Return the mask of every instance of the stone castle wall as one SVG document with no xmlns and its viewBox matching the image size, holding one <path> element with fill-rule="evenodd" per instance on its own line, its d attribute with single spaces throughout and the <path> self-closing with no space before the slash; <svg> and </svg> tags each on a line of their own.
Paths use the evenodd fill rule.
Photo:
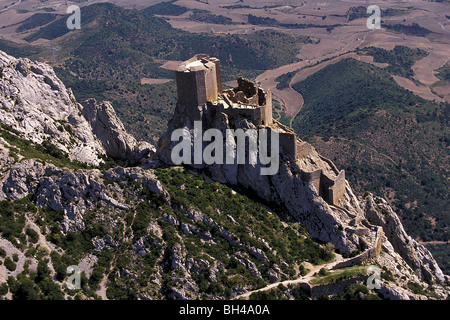
<svg viewBox="0 0 450 320">
<path fill-rule="evenodd" d="M 273 121 L 272 114 L 273 112 L 272 107 L 272 94 L 270 90 L 267 91 L 265 102 L 265 106 L 263 106 L 263 111 L 261 117 L 261 125 L 268 126 L 272 125 Z"/>
<path fill-rule="evenodd" d="M 321 169 L 311 172 L 301 172 L 301 179 L 314 186 L 319 195 L 328 203 L 333 205 L 337 205 L 340 199 L 344 198 L 345 188 L 345 171 L 341 171 L 336 179 L 332 179 L 326 176 Z"/>
<path fill-rule="evenodd" d="M 205 70 L 204 68 L 205 76 L 205 88 L 206 100 L 209 101 L 213 101 L 217 100 L 219 92 L 217 80 L 218 77 L 216 68 L 216 64 L 210 61 L 209 61 L 204 64 L 206 68 Z"/>
<path fill-rule="evenodd" d="M 328 202 L 333 204 L 337 204 L 339 200 L 340 199 L 344 197 L 345 191 L 345 172 L 343 169 L 339 174 L 337 178 L 336 178 L 331 186 L 329 186 L 328 193 Z"/>
<path fill-rule="evenodd" d="M 206 103 L 205 75 L 205 72 L 200 71 L 198 72 L 177 72 L 176 77 L 178 97 L 178 103 L 187 106 L 198 106 Z"/>
<path fill-rule="evenodd" d="M 192 58 L 182 63 L 178 68 L 176 72 L 176 78 L 178 97 L 178 103 L 187 106 L 197 107 L 204 104 L 208 101 L 212 101 L 217 100 L 218 94 L 222 91 L 222 87 L 220 71 L 220 63 L 218 59 L 209 58 L 207 55 L 197 55 Z"/>
<path fill-rule="evenodd" d="M 320 192 L 321 187 L 320 186 L 321 178 L 322 174 L 322 170 L 318 169 L 320 170 L 318 170 L 311 172 L 302 172 L 301 177 L 302 180 L 307 182 L 313 185 L 318 193 L 319 192 Z"/>
<path fill-rule="evenodd" d="M 294 133 L 286 132 L 279 132 L 279 140 L 280 148 L 282 153 L 292 157 L 296 157 L 296 148 L 297 138 L 295 134 Z"/>
<path fill-rule="evenodd" d="M 206 108 L 216 108 L 214 112 L 221 112 L 227 115 L 232 124 L 240 116 L 250 121 L 257 127 L 267 127 L 271 128 L 278 127 L 280 147 L 280 152 L 285 155 L 294 159 L 300 159 L 312 153 L 314 149 L 312 145 L 300 140 L 294 132 L 278 123 L 274 124 L 272 112 L 272 95 L 270 91 L 265 92 L 253 82 L 241 77 L 238 78 L 238 88 L 222 91 L 220 60 L 204 55 L 197 55 L 181 64 L 176 71 L 176 78 L 178 94 L 178 103 L 186 107 L 186 112 L 190 113 L 193 118 L 201 118 L 201 108 L 206 105 Z M 338 172 L 337 168 L 327 159 L 338 177 L 334 180 L 329 178 L 320 170 L 308 173 L 302 173 L 302 179 L 313 185 L 319 194 L 330 204 L 336 204 L 345 195 L 345 171 Z"/>
<path fill-rule="evenodd" d="M 382 247 L 382 243 L 384 234 L 383 230 L 381 226 L 376 226 L 376 233 L 373 241 L 371 245 L 367 250 L 360 254 L 348 260 L 339 263 L 334 266 L 333 269 L 337 269 L 346 267 L 350 267 L 356 265 L 360 265 L 366 263 L 370 259 L 375 258 L 380 255 Z"/>
</svg>

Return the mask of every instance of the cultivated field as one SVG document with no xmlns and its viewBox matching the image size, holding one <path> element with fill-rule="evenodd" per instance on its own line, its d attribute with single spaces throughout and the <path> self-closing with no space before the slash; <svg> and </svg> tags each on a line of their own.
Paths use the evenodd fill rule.
<svg viewBox="0 0 450 320">
<path fill-rule="evenodd" d="M 229 1 L 208 1 L 208 4 L 192 0 L 178 0 L 175 4 L 191 9 L 207 10 L 215 14 L 231 18 L 234 24 L 223 25 L 193 21 L 189 20 L 191 12 L 189 11 L 177 17 L 166 17 L 172 26 L 192 32 L 223 33 L 249 33 L 269 28 L 290 34 L 310 36 L 314 39 L 320 39 L 319 43 L 305 44 L 298 54 L 300 61 L 272 70 L 268 70 L 256 78 L 264 88 L 272 90 L 274 97 L 284 105 L 287 116 L 293 118 L 303 105 L 302 95 L 291 88 L 280 90 L 276 88 L 277 84 L 276 78 L 283 74 L 293 71 L 297 72 L 290 85 L 302 80 L 330 64 L 349 57 L 375 64 L 384 68 L 386 64 L 374 63 L 372 57 L 361 57 L 352 52 L 358 48 L 374 46 L 390 50 L 399 45 L 423 49 L 429 52 L 428 56 L 416 62 L 413 67 L 414 77 L 419 83 L 398 76 L 394 78 L 398 84 L 426 99 L 440 101 L 444 100 L 432 92 L 430 86 L 437 83 L 438 79 L 435 75 L 435 70 L 445 64 L 450 58 L 450 23 L 445 14 L 448 10 L 448 4 L 429 2 L 416 0 L 407 2 L 393 1 L 373 2 L 385 10 L 389 8 L 401 10 L 398 15 L 382 17 L 382 24 L 394 25 L 399 23 L 407 25 L 415 23 L 433 32 L 425 37 L 414 36 L 390 31 L 385 27 L 380 30 L 369 30 L 366 26 L 366 17 L 349 21 L 348 11 L 350 7 L 365 6 L 365 1 L 307 1 L 283 1 L 283 5 L 275 7 L 276 1 L 244 1 L 242 4 L 253 8 L 229 8 L 225 7 L 236 3 Z M 290 24 L 311 24 L 320 26 L 341 25 L 330 30 L 320 27 L 300 28 L 296 29 L 248 24 L 247 14 L 275 19 L 281 23 Z M 434 87 L 434 91 L 448 101 L 450 93 L 448 85 L 444 83 Z"/>
<path fill-rule="evenodd" d="M 265 0 L 246 0 L 239 2 L 232 0 L 211 0 L 207 1 L 187 0 L 178 0 L 173 3 L 189 10 L 178 16 L 163 16 L 173 27 L 197 33 L 232 34 L 246 34 L 269 28 L 284 32 L 288 34 L 310 36 L 317 43 L 304 45 L 297 56 L 299 61 L 273 70 L 269 70 L 257 77 L 257 81 L 266 89 L 272 90 L 274 97 L 281 102 L 288 117 L 294 118 L 303 105 L 302 95 L 291 88 L 280 90 L 276 88 L 277 84 L 276 78 L 288 72 L 296 71 L 296 75 L 292 78 L 291 85 L 302 80 L 325 67 L 342 59 L 350 57 L 375 64 L 371 57 L 362 57 L 353 53 L 354 49 L 374 46 L 390 50 L 396 45 L 401 45 L 423 49 L 429 52 L 428 56 L 416 62 L 413 68 L 415 82 L 398 76 L 394 77 L 398 84 L 426 99 L 440 101 L 450 99 L 450 85 L 446 82 L 439 82 L 434 71 L 450 60 L 450 21 L 447 17 L 450 13 L 448 3 L 441 3 L 418 0 L 404 1 L 376 1 L 370 3 L 380 6 L 381 10 L 396 9 L 398 13 L 382 17 L 382 30 L 370 30 L 366 27 L 367 15 L 350 19 L 349 11 L 350 7 L 367 6 L 366 1 L 337 1 L 310 0 L 306 2 L 301 0 L 273 1 Z M 67 1 L 45 1 L 18 0 L 0 2 L 0 25 L 0 38 L 22 42 L 23 38 L 34 30 L 29 30 L 19 34 L 15 30 L 21 22 L 37 12 L 53 9 L 53 13 L 66 14 Z M 407 35 L 389 30 L 384 26 L 398 24 L 409 25 L 415 23 L 432 32 L 424 37 Z M 192 21 L 190 17 L 194 10 L 206 10 L 212 14 L 232 19 L 232 23 L 226 24 Z M 262 18 L 275 19 L 281 24 L 311 25 L 306 28 L 289 28 L 281 26 L 253 25 L 248 22 L 248 14 Z M 113 0 L 107 1 L 127 8 L 142 9 L 154 4 L 162 2 L 162 0 Z M 161 66 L 166 69 L 175 70 L 179 61 L 168 61 Z M 106 2 L 99 0 L 93 0 L 78 5 L 88 5 L 98 2 Z M 154 80 L 142 79 L 143 83 L 154 83 Z M 382 68 L 387 64 L 376 64 Z"/>
</svg>

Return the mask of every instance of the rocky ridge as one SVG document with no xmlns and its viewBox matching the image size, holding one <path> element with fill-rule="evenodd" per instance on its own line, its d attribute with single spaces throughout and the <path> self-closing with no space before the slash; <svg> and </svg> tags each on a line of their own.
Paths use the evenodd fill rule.
<svg viewBox="0 0 450 320">
<path fill-rule="evenodd" d="M 143 142 L 138 143 L 134 138 L 126 132 L 121 122 L 117 117 L 110 103 L 104 102 L 97 104 L 95 100 L 91 99 L 85 102 L 84 106 L 77 102 L 71 90 L 66 88 L 50 66 L 44 63 L 33 62 L 28 59 L 16 59 L 0 51 L 0 105 L 0 115 L 1 123 L 21 133 L 23 138 L 37 144 L 50 143 L 60 150 L 66 153 L 71 160 L 77 160 L 92 165 L 98 165 L 104 162 L 103 158 L 107 156 L 117 159 L 135 162 L 150 152 L 153 148 L 150 144 Z"/>
<path fill-rule="evenodd" d="M 251 164 L 215 164 L 211 165 L 201 164 L 191 166 L 206 170 L 214 181 L 234 185 L 249 191 L 268 203 L 280 204 L 286 208 L 292 217 L 304 225 L 310 234 L 321 241 L 331 242 L 340 253 L 364 251 L 374 235 L 377 226 L 381 226 L 384 233 L 383 240 L 385 252 L 389 254 L 398 254 L 422 281 L 433 283 L 445 283 L 449 279 L 443 273 L 429 251 L 406 234 L 399 218 L 387 204 L 385 200 L 376 198 L 380 204 L 375 204 L 372 196 L 364 200 L 356 197 L 347 181 L 345 183 L 345 193 L 338 205 L 327 204 L 313 185 L 302 179 L 301 173 L 322 170 L 331 178 L 336 177 L 339 171 L 331 161 L 319 155 L 310 144 L 305 154 L 295 160 L 282 154 L 278 173 L 272 176 L 260 174 L 261 163 Z M 182 104 L 178 103 L 166 133 L 160 139 L 157 154 L 162 162 L 173 165 L 171 153 L 178 141 L 171 141 L 171 133 L 177 129 L 184 129 L 194 137 L 194 121 L 201 121 L 221 131 L 224 138 L 228 129 L 257 129 L 253 123 L 240 115 L 236 120 L 230 122 L 226 114 L 214 111 L 209 104 L 202 105 L 194 112 Z M 284 130 L 289 130 L 275 121 L 274 125 Z M 194 140 L 191 144 L 191 154 L 194 154 Z M 224 141 L 224 154 L 227 152 Z M 204 133 L 209 127 L 203 127 Z"/>
<path fill-rule="evenodd" d="M 168 160 L 169 146 L 155 157 L 153 145 L 138 142 L 128 134 L 109 103 L 92 100 L 79 104 L 47 65 L 24 59 L 16 59 L 0 52 L 0 121 L 2 125 L 0 141 L 0 262 L 0 298 L 22 298 L 26 287 L 28 297 L 54 298 L 153 299 L 232 298 L 257 287 L 301 276 L 304 260 L 318 262 L 334 255 L 329 246 L 316 244 L 312 237 L 331 243 L 342 253 L 364 250 L 371 242 L 373 235 L 372 226 L 381 226 L 384 231 L 382 254 L 367 261 L 388 268 L 393 278 L 384 282 L 380 294 L 391 299 L 417 299 L 431 297 L 425 294 L 417 295 L 407 287 L 411 281 L 433 293 L 433 297 L 444 298 L 448 295 L 448 277 L 443 275 L 430 253 L 406 234 L 397 216 L 382 199 L 369 195 L 364 198 L 357 198 L 347 183 L 345 196 L 339 208 L 328 205 L 311 185 L 305 184 L 299 177 L 299 170 L 321 168 L 333 176 L 333 164 L 313 151 L 299 162 L 282 159 L 279 173 L 273 177 L 260 177 L 258 165 L 197 167 L 193 170 L 157 167 Z M 37 158 L 27 158 L 11 136 L 40 145 L 48 141 L 70 158 L 94 166 L 101 164 L 108 157 L 142 165 L 133 167 L 63 168 Z M 234 185 L 239 190 L 251 190 L 268 203 L 281 203 L 295 221 L 283 220 L 266 208 L 223 184 Z M 79 265 L 85 278 L 81 291 L 70 292 L 65 287 L 65 268 L 72 264 Z M 180 104 L 169 124 L 168 134 L 175 128 L 185 126 L 192 131 L 191 123 Z M 225 116 L 219 114 L 212 123 L 223 130 L 230 126 Z M 298 250 L 285 249 L 290 240 L 292 247 L 314 252 L 301 259 L 297 257 Z M 237 125 L 248 129 L 253 125 L 242 118 Z M 224 197 L 211 209 L 209 204 Z M 16 262 L 13 270 L 7 258 Z M 298 222 L 305 226 L 309 233 L 304 232 Z M 31 285 L 25 278 L 35 279 Z M 49 293 L 49 283 L 54 283 Z"/>
</svg>

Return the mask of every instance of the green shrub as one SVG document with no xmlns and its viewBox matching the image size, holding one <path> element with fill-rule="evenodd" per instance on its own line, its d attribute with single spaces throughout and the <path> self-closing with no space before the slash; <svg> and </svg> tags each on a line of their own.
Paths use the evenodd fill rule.
<svg viewBox="0 0 450 320">
<path fill-rule="evenodd" d="M 318 273 L 320 276 L 324 276 L 330 274 L 329 270 L 325 268 L 321 268 Z"/>
<path fill-rule="evenodd" d="M 39 239 L 39 237 L 38 233 L 34 230 L 30 228 L 26 228 L 26 230 L 25 232 L 28 237 L 28 240 L 32 243 L 37 243 Z"/>
<path fill-rule="evenodd" d="M 16 263 L 13 261 L 8 257 L 6 257 L 4 261 L 4 264 L 7 269 L 12 272 L 13 271 L 16 269 Z"/>
<path fill-rule="evenodd" d="M 37 282 L 39 282 L 50 276 L 50 270 L 48 266 L 49 259 L 44 259 L 40 261 L 39 262 L 37 268 Z"/>
<path fill-rule="evenodd" d="M 7 283 L 3 283 L 1 284 L 0 285 L 0 296 L 6 295 L 8 292 L 8 287 Z"/>
<path fill-rule="evenodd" d="M 56 274 L 56 279 L 59 281 L 63 281 L 66 275 L 66 271 L 68 266 L 65 265 L 62 258 L 61 257 L 56 251 L 52 251 L 50 255 L 51 255 L 52 264 Z"/>
<path fill-rule="evenodd" d="M 57 14 L 49 13 L 35 13 L 35 14 L 24 20 L 21 24 L 16 30 L 16 32 L 21 32 L 32 29 L 37 27 L 42 26 L 55 20 L 58 15 Z"/>
<path fill-rule="evenodd" d="M 40 300 L 39 290 L 32 280 L 28 278 L 24 277 L 18 277 L 17 281 L 10 277 L 8 279 L 8 284 L 11 292 L 13 300 Z"/>
<path fill-rule="evenodd" d="M 423 287 L 419 284 L 413 281 L 409 281 L 407 285 L 408 287 L 413 293 L 418 294 L 425 295 L 425 292 Z"/>
<path fill-rule="evenodd" d="M 38 285 L 47 300 L 64 300 L 64 296 L 59 286 L 55 283 L 48 277 L 46 277 L 46 278 L 41 281 L 40 281 Z"/>
</svg>

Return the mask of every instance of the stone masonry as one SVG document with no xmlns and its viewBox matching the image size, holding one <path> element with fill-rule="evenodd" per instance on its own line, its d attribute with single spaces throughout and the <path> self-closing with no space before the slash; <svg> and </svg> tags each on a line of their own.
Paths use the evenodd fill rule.
<svg viewBox="0 0 450 320">
<path fill-rule="evenodd" d="M 280 151 L 283 156 L 291 158 L 295 161 L 308 156 L 313 149 L 311 145 L 303 141 L 290 129 L 272 118 L 272 96 L 270 90 L 266 92 L 251 81 L 241 77 L 237 80 L 238 86 L 232 89 L 222 90 L 220 61 L 207 55 L 200 54 L 180 64 L 176 72 L 176 76 L 178 95 L 178 104 L 184 106 L 191 120 L 201 120 L 205 111 L 225 114 L 231 124 L 241 116 L 259 128 L 265 128 L 279 133 Z M 312 172 L 302 172 L 301 177 L 304 181 L 313 185 L 320 196 L 330 204 L 338 205 L 339 201 L 345 194 L 345 171 L 336 171 L 332 178 L 320 170 Z"/>
</svg>

